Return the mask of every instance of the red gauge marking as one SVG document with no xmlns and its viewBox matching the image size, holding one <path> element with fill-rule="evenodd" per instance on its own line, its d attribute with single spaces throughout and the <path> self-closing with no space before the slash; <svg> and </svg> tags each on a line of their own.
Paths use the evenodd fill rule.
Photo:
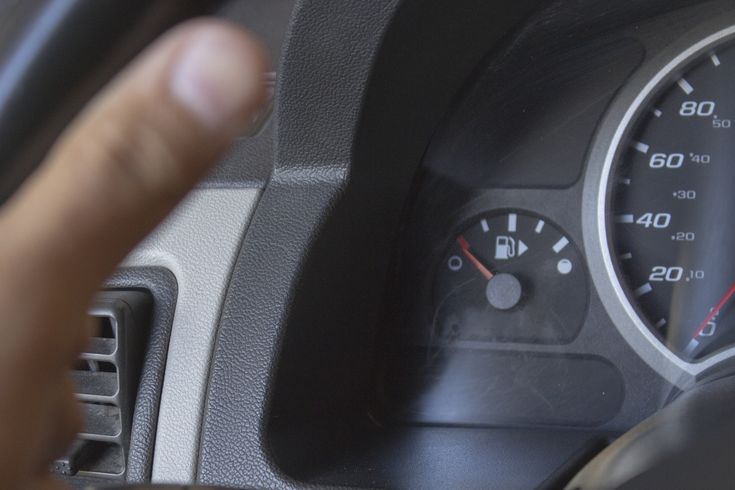
<svg viewBox="0 0 735 490">
<path fill-rule="evenodd" d="M 712 310 L 707 316 L 697 330 L 693 338 L 694 339 L 698 338 L 705 330 L 712 319 L 716 317 L 722 309 L 735 294 L 735 284 L 733 284 L 728 291 L 719 302 Z"/>
<path fill-rule="evenodd" d="M 470 250 L 470 245 L 464 237 L 460 235 L 457 239 L 457 243 L 458 243 L 463 253 L 472 263 L 475 267 L 483 276 L 488 281 L 492 279 L 494 275 Z"/>
</svg>

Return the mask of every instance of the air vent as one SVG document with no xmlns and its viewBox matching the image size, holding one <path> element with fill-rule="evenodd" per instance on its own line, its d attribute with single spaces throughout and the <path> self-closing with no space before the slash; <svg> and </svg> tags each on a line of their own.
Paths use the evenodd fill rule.
<svg viewBox="0 0 735 490">
<path fill-rule="evenodd" d="M 76 396 L 82 404 L 85 421 L 84 428 L 65 457 L 55 462 L 53 471 L 71 477 L 98 477 L 124 480 L 132 419 L 148 329 L 150 306 L 150 295 L 139 291 L 107 291 L 99 295 L 89 313 L 97 325 L 95 335 L 71 372 L 77 388 Z"/>
</svg>

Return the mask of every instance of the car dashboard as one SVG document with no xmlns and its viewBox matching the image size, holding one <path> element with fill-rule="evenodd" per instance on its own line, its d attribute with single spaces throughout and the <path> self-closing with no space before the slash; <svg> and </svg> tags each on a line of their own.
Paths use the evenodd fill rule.
<svg viewBox="0 0 735 490">
<path fill-rule="evenodd" d="M 68 477 L 76 485 L 150 482 L 272 488 L 564 488 L 580 469 L 622 435 L 696 387 L 729 374 L 735 365 L 735 264 L 730 255 L 735 238 L 726 223 L 735 200 L 731 191 L 735 101 L 729 84 L 735 73 L 735 8 L 730 2 L 689 0 L 604 1 L 600 0 L 435 1 L 417 0 L 232 2 L 216 13 L 262 33 L 276 61 L 272 110 L 256 133 L 243 137 L 177 211 L 127 258 L 106 288 L 148 290 L 155 309 L 123 469 L 113 474 L 88 473 Z"/>
</svg>

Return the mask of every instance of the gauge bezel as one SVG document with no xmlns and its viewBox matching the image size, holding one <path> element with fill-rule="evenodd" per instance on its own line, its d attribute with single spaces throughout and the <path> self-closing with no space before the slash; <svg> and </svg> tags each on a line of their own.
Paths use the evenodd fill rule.
<svg viewBox="0 0 735 490">
<path fill-rule="evenodd" d="M 666 347 L 641 317 L 631 299 L 629 289 L 621 280 L 617 264 L 611 254 L 612 246 L 609 214 L 612 185 L 611 175 L 625 150 L 623 143 L 629 138 L 638 119 L 665 86 L 672 84 L 706 54 L 735 39 L 735 20 L 729 15 L 728 18 L 691 31 L 650 61 L 644 63 L 617 95 L 600 124 L 588 157 L 583 198 L 583 226 L 584 244 L 588 257 L 588 267 L 603 304 L 621 334 L 638 355 L 669 382 L 681 387 L 696 381 L 699 375 L 723 361 L 735 357 L 735 346 L 716 353 L 700 361 L 687 362 Z"/>
</svg>

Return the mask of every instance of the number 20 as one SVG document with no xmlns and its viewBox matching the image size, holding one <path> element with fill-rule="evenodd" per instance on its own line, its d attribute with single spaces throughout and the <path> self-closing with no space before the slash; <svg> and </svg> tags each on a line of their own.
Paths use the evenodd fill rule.
<svg viewBox="0 0 735 490">
<path fill-rule="evenodd" d="M 653 282 L 677 282 L 681 280 L 684 274 L 683 268 L 679 267 L 673 267 L 669 268 L 662 266 L 656 266 L 652 268 L 652 272 L 649 277 L 649 280 Z"/>
</svg>

